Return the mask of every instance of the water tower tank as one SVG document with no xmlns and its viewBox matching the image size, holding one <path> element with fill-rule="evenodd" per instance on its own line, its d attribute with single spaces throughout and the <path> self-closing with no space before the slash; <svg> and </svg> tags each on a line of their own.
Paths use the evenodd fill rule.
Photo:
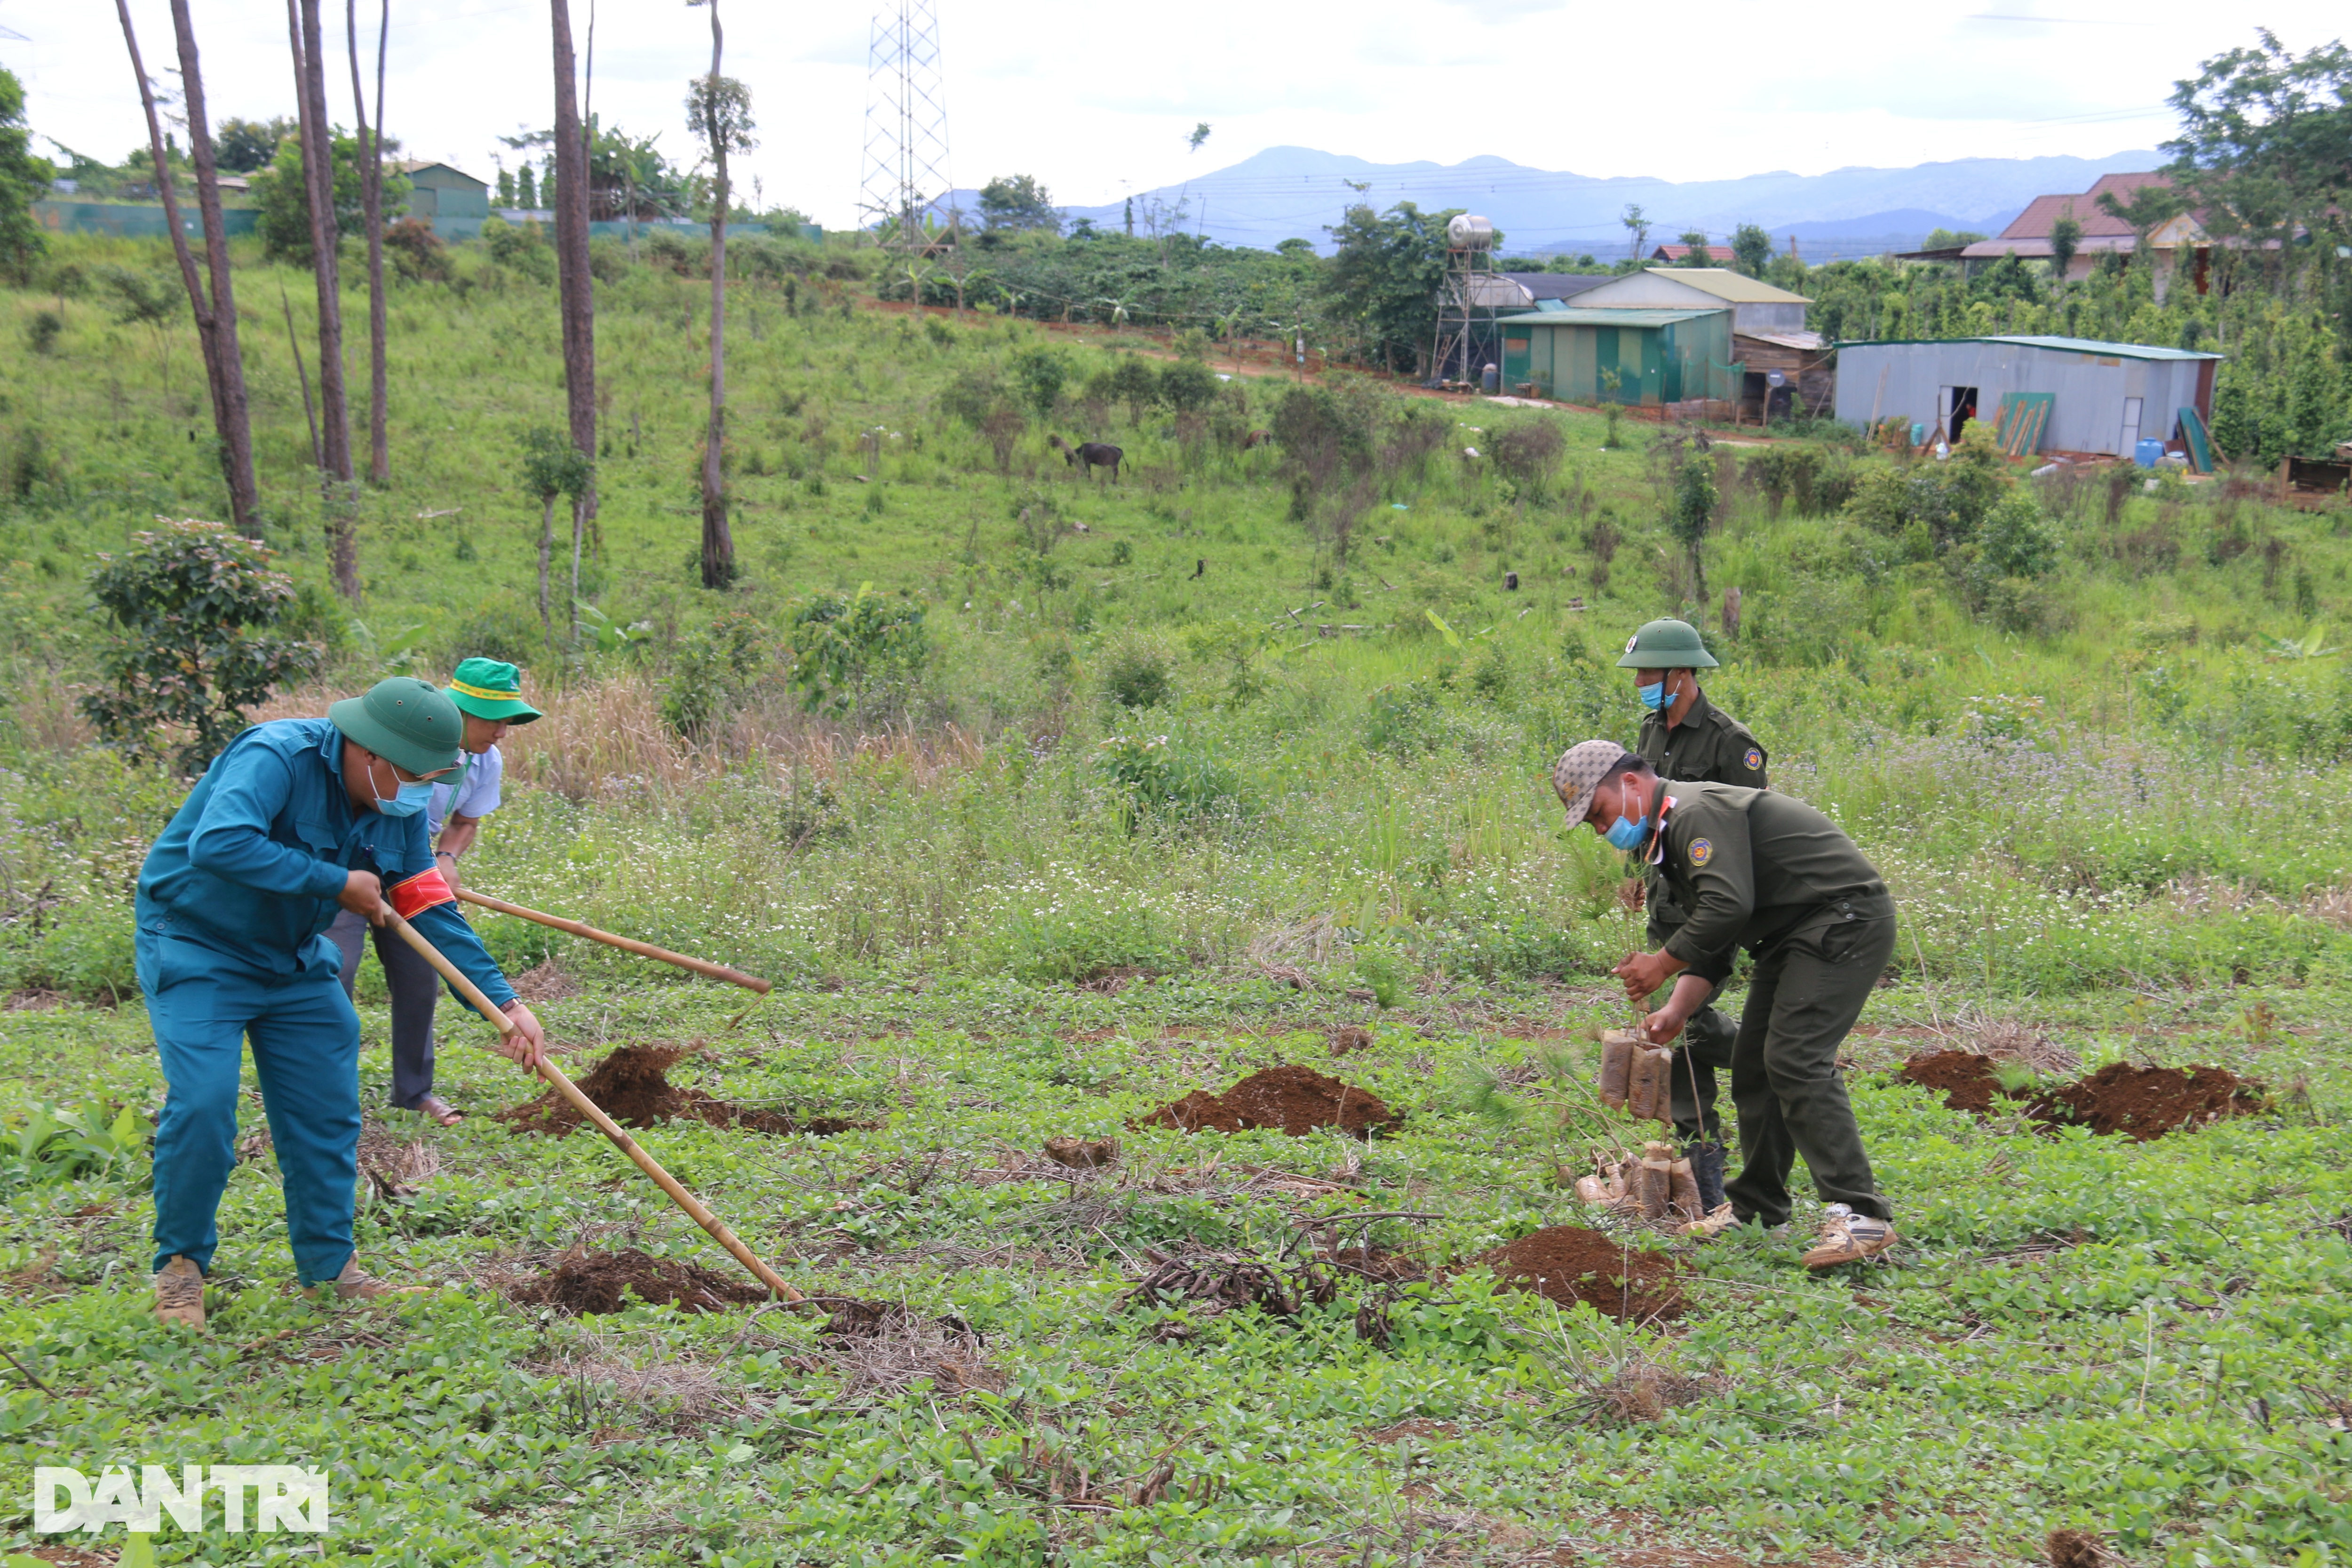
<svg viewBox="0 0 2352 1568">
<path fill-rule="evenodd" d="M 1457 216 L 1450 220 L 1447 231 L 1449 246 L 1456 249 L 1485 249 L 1491 247 L 1495 238 L 1495 227 L 1486 217 L 1465 214 Z"/>
</svg>

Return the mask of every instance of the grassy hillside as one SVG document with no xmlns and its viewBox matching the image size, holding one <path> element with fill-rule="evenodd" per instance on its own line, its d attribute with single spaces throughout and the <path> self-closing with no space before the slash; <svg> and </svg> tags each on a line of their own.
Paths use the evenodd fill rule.
<svg viewBox="0 0 2352 1568">
<path fill-rule="evenodd" d="M 94 746 L 72 703 L 102 640 L 81 577 L 155 517 L 222 513 L 191 334 L 115 324 L 99 299 L 0 292 L 1 613 L 9 720 L 0 767 L 0 979 L 25 1008 L 0 1016 L 13 1152 L 0 1158 L 0 1334 L 31 1378 L 5 1395 L 13 1464 L 279 1457 L 335 1467 L 334 1559 L 751 1563 L 1339 1562 L 2023 1561 L 2055 1527 L 2089 1528 L 2133 1562 L 2332 1564 L 2348 1560 L 2341 1365 L 2352 1073 L 2339 1008 L 2352 964 L 2352 682 L 2331 644 L 2351 595 L 2345 512 L 2275 509 L 2252 483 L 1999 478 L 2027 549 L 1919 510 L 1952 470 L 1903 471 L 1840 432 L 1693 453 L 1683 433 L 1601 416 L 1417 398 L 1329 374 L 1318 407 L 1359 442 L 1304 485 L 1305 439 L 1243 448 L 1296 384 L 1247 364 L 1197 415 L 1129 405 L 1113 392 L 1177 362 L 1157 337 L 907 314 L 804 256 L 740 287 L 729 315 L 739 583 L 707 594 L 694 572 L 707 283 L 607 251 L 599 289 L 602 516 L 575 637 L 561 585 L 541 627 L 523 437 L 563 418 L 554 297 L 537 259 L 463 252 L 453 282 L 402 285 L 393 300 L 393 487 L 362 499 L 362 604 L 333 600 L 283 310 L 308 342 L 307 279 L 253 265 L 237 275 L 271 543 L 304 588 L 291 624 L 331 647 L 327 675 L 267 710 L 302 713 L 382 674 L 486 651 L 525 661 L 551 718 L 514 739 L 510 796 L 467 867 L 474 886 L 776 977 L 756 1009 L 637 960 L 500 918 L 481 929 L 513 968 L 552 960 L 542 1013 L 567 1045 L 707 1044 L 677 1075 L 726 1099 L 874 1123 L 824 1138 L 670 1123 L 644 1140 L 803 1289 L 957 1314 L 982 1342 L 845 1343 L 789 1312 L 568 1318 L 500 1294 L 576 1243 L 734 1266 L 598 1142 L 514 1134 L 482 1113 L 528 1096 L 445 1008 L 443 1089 L 477 1114 L 454 1131 L 372 1122 L 372 1159 L 400 1180 L 362 1194 L 362 1251 L 383 1273 L 462 1287 L 385 1316 L 320 1313 L 291 1298 L 269 1161 L 256 1148 L 232 1180 L 211 1341 L 165 1342 L 144 1316 L 144 1151 L 107 1158 L 101 1126 L 23 1149 L 40 1107 L 145 1112 L 163 1093 L 130 968 L 129 883 L 184 783 Z M 1460 1274 L 1392 1292 L 1354 1279 L 1295 1320 L 1121 1305 L 1155 1255 L 1275 1259 L 1314 1217 L 1377 1213 L 1376 1238 L 1441 1267 L 1580 1214 L 1560 1169 L 1630 1126 L 1586 1101 L 1590 1027 L 1622 1017 L 1604 971 L 1639 938 L 1614 900 L 1618 858 L 1561 826 L 1546 772 L 1564 744 L 1635 727 L 1618 647 L 1645 618 L 1702 612 L 1725 662 L 1706 688 L 1771 748 L 1773 781 L 1837 816 L 1903 900 L 1905 937 L 1850 1052 L 1864 1130 L 1907 1241 L 1855 1279 L 1804 1279 L 1786 1237 L 1677 1251 L 1691 1307 L 1675 1321 L 1625 1325 Z M 2228 1066 L 2268 1086 L 2261 1115 L 2144 1143 L 1953 1111 L 1886 1069 L 1939 1044 L 2007 1051 L 2051 1082 L 2118 1060 Z M 1153 1106 L 1282 1061 L 1337 1073 L 1407 1113 L 1373 1142 L 1129 1127 Z M 815 599 L 860 592 L 922 617 L 921 658 L 874 671 L 847 712 L 809 710 L 788 651 Z M 1698 565 L 1668 530 L 1676 465 L 1699 462 L 1717 490 Z M 1076 1175 L 1024 1156 L 1055 1133 L 1121 1137 L 1119 1165 Z M 1083 481 L 1045 443 L 1049 433 L 1125 447 L 1122 482 Z M 158 1538 L 163 1561 L 257 1561 L 267 1537 Z M 390 1072 L 380 978 L 362 985 L 371 1108 Z M 1066 371 L 1052 411 L 982 427 L 1034 389 L 1041 351 Z M 159 258 L 95 242 L 74 251 L 89 276 Z M 1335 1062 L 1329 1031 L 1356 1023 L 1371 1044 Z M 1557 462 L 1505 466 L 1557 430 Z"/>
</svg>

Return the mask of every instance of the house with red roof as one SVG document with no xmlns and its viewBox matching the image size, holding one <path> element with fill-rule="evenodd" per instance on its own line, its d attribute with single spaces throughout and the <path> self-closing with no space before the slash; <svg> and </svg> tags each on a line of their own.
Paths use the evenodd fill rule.
<svg viewBox="0 0 2352 1568">
<path fill-rule="evenodd" d="M 2086 193 L 2045 195 L 2037 197 L 1995 237 L 1972 243 L 1958 253 L 1964 262 L 1983 262 L 2011 255 L 2026 260 L 2053 258 L 2052 235 L 2062 218 L 2072 217 L 2081 229 L 2066 270 L 2068 280 L 2085 279 L 2108 253 L 2134 254 L 2140 242 L 2131 225 L 2107 212 L 2100 197 L 2111 195 L 2116 204 L 2128 206 L 2147 189 L 2169 190 L 2171 178 L 2157 171 L 2105 174 Z M 2188 262 L 2198 292 L 2206 293 L 2211 242 L 2193 213 L 2182 213 L 2150 229 L 2147 243 L 2152 258 L 2156 300 L 2161 304 L 2179 265 Z"/>
</svg>

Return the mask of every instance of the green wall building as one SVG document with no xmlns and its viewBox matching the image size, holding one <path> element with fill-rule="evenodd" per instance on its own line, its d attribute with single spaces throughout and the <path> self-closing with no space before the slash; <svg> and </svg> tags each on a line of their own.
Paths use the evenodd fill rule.
<svg viewBox="0 0 2352 1568">
<path fill-rule="evenodd" d="M 1569 309 L 1507 316 L 1496 321 L 1503 342 L 1502 384 L 1507 391 L 1532 390 L 1535 395 L 1579 403 L 1613 400 L 1647 407 L 1695 398 L 1731 398 L 1738 395 L 1740 368 L 1732 362 L 1733 311 L 1729 309 Z"/>
</svg>

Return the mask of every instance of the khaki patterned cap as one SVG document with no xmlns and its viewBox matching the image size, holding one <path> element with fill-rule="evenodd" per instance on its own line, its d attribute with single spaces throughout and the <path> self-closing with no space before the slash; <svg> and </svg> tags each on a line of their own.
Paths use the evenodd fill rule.
<svg viewBox="0 0 2352 1568">
<path fill-rule="evenodd" d="M 1565 808 L 1570 826 L 1583 823 L 1599 784 L 1620 761 L 1633 754 L 1616 742 L 1596 739 L 1579 743 L 1561 754 L 1552 771 L 1552 784 Z"/>
</svg>

